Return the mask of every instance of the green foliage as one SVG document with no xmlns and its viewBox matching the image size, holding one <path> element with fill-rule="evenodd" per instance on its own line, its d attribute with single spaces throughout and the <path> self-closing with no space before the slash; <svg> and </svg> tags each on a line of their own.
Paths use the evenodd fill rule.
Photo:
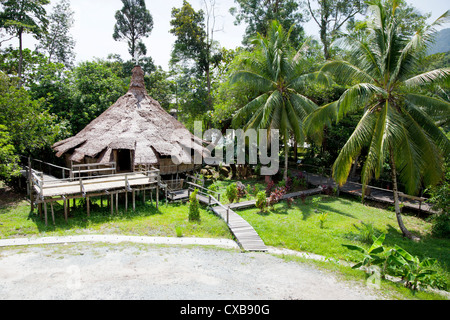
<svg viewBox="0 0 450 320">
<path fill-rule="evenodd" d="M 126 83 L 115 74 L 111 70 L 103 60 L 91 62 L 82 62 L 75 68 L 74 73 L 73 104 L 71 122 L 75 132 L 79 132 L 88 124 L 116 102 L 118 98 L 125 94 L 128 89 L 129 83 Z"/>
<path fill-rule="evenodd" d="M 432 232 L 433 236 L 437 237 L 446 238 L 450 238 L 450 200 L 449 196 L 450 192 L 450 172 L 448 164 L 446 166 L 446 174 L 445 178 L 442 183 L 426 190 L 431 195 L 428 201 L 431 205 L 437 212 L 433 217 L 433 225 Z"/>
<path fill-rule="evenodd" d="M 250 47 L 252 38 L 258 33 L 266 37 L 270 28 L 270 23 L 274 20 L 278 20 L 285 30 L 292 29 L 292 40 L 294 48 L 299 48 L 304 36 L 304 30 L 302 24 L 306 20 L 301 9 L 301 4 L 297 1 L 292 0 L 282 1 L 248 0 L 235 0 L 239 7 L 234 7 L 230 9 L 230 13 L 236 18 L 235 24 L 241 24 L 244 22 L 247 26 L 246 31 L 244 35 L 243 44 Z"/>
<path fill-rule="evenodd" d="M 321 213 L 318 217 L 320 229 L 323 229 L 324 227 L 325 222 L 326 222 L 328 217 L 328 213 L 322 212 L 324 213 Z"/>
<path fill-rule="evenodd" d="M 437 276 L 437 272 L 433 268 L 437 261 L 433 259 L 428 258 L 421 260 L 416 256 L 414 256 L 402 248 L 397 245 L 392 250 L 386 250 L 383 245 L 386 235 L 382 234 L 377 238 L 373 236 L 373 243 L 368 250 L 362 247 L 355 245 L 342 245 L 351 250 L 357 251 L 363 254 L 362 260 L 353 266 L 353 269 L 364 267 L 369 271 L 374 269 L 366 268 L 372 266 L 378 266 L 380 273 L 383 277 L 386 275 L 397 276 L 401 277 L 405 282 L 405 286 L 413 290 L 417 290 L 420 285 L 424 287 L 429 286 L 440 289 L 446 289 L 447 285 L 444 280 Z"/>
<path fill-rule="evenodd" d="M 233 183 L 227 186 L 225 194 L 230 203 L 232 203 L 236 200 L 238 199 L 238 191 L 237 184 L 235 183 Z"/>
<path fill-rule="evenodd" d="M 320 38 L 323 45 L 324 54 L 325 60 L 329 60 L 332 55 L 332 49 L 331 44 L 336 38 L 342 26 L 356 15 L 359 13 L 364 13 L 366 8 L 366 3 L 362 0 L 320 0 L 312 1 L 308 0 L 307 2 L 310 15 L 319 27 Z M 315 1 L 315 6 L 310 4 Z"/>
<path fill-rule="evenodd" d="M 48 146 L 52 144 L 59 132 L 59 127 L 56 123 L 57 119 L 42 107 L 42 100 L 32 100 L 28 92 L 23 88 L 19 88 L 16 82 L 0 72 L 0 124 L 9 135 L 10 143 L 14 146 L 15 152 L 20 154 L 32 152 Z"/>
<path fill-rule="evenodd" d="M 147 50 L 145 45 L 140 39 L 144 37 L 148 37 L 153 29 L 153 18 L 149 11 L 148 11 L 144 0 L 122 0 L 123 6 L 121 10 L 116 12 L 115 16 L 116 20 L 116 23 L 114 27 L 113 39 L 117 41 L 127 41 L 130 55 L 135 63 L 138 64 L 141 57 L 147 55 Z"/>
<path fill-rule="evenodd" d="M 265 191 L 261 191 L 257 193 L 256 200 L 256 206 L 260 211 L 261 212 L 265 212 L 265 211 L 267 207 L 267 202 L 266 193 Z"/>
<path fill-rule="evenodd" d="M 0 178 L 8 179 L 12 176 L 16 176 L 20 173 L 17 165 L 19 161 L 19 157 L 15 153 L 15 147 L 11 144 L 11 140 L 6 126 L 0 125 Z"/>
<path fill-rule="evenodd" d="M 307 115 L 317 108 L 316 104 L 301 93 L 309 76 L 303 74 L 302 61 L 302 56 L 295 51 L 290 44 L 291 30 L 287 31 L 276 21 L 272 21 L 266 38 L 260 35 L 252 41 L 256 48 L 250 53 L 243 53 L 238 60 L 239 70 L 233 74 L 232 83 L 246 83 L 252 94 L 256 92 L 259 94 L 253 98 L 235 114 L 232 124 L 236 127 L 245 123 L 245 130 L 252 129 L 266 129 L 271 130 L 276 129 L 280 130 L 280 134 L 283 138 L 285 147 L 285 154 L 288 154 L 288 141 L 292 135 L 299 144 L 304 143 L 303 122 Z M 285 179 L 287 179 L 287 160 L 285 166 Z"/>
<path fill-rule="evenodd" d="M 200 221 L 200 217 L 199 202 L 197 198 L 198 190 L 199 189 L 194 189 L 196 190 L 192 193 L 191 194 L 189 198 L 189 221 Z"/>
<path fill-rule="evenodd" d="M 379 0 L 371 2 L 372 19 L 368 27 L 367 36 L 361 39 L 349 36 L 345 40 L 345 47 L 348 51 L 348 61 L 328 61 L 320 71 L 333 75 L 348 87 L 338 100 L 320 108 L 305 121 L 309 132 L 317 133 L 333 122 L 342 120 L 347 115 L 363 111 L 364 113 L 349 139 L 341 150 L 333 166 L 333 176 L 336 182 L 341 185 L 345 184 L 355 159 L 360 156 L 363 151 L 367 152 L 362 169 L 362 177 L 363 191 L 372 178 L 380 179 L 385 162 L 389 161 L 393 180 L 395 187 L 398 178 L 405 185 L 407 194 L 416 194 L 422 184 L 433 185 L 439 183 L 443 175 L 444 156 L 450 154 L 450 141 L 438 127 L 428 113 L 432 114 L 439 110 L 444 118 L 448 118 L 450 114 L 450 103 L 438 97 L 432 97 L 422 94 L 421 89 L 433 84 L 447 82 L 450 78 L 450 69 L 439 69 L 417 75 L 416 70 L 419 59 L 427 45 L 435 28 L 450 16 L 450 10 L 446 13 L 434 24 L 417 31 L 414 36 L 408 38 L 400 33 L 401 11 L 395 10 L 400 2 L 396 2 L 389 8 Z M 399 225 L 406 237 L 413 238 L 399 219 Z M 399 208 L 397 196 L 395 208 Z"/>
<path fill-rule="evenodd" d="M 46 53 L 50 63 L 51 62 L 62 63 L 65 67 L 69 68 L 73 66 L 75 57 L 74 49 L 75 47 L 75 42 L 73 38 L 70 34 L 70 30 L 74 23 L 74 11 L 71 9 L 69 0 L 60 0 L 53 8 L 52 12 L 48 18 L 49 20 L 48 32 L 44 33 L 42 38 L 37 47 L 37 51 Z"/>
<path fill-rule="evenodd" d="M 0 27 L 5 28 L 8 33 L 19 38 L 19 51 L 18 76 L 21 78 L 23 68 L 22 67 L 22 39 L 24 33 L 31 34 L 38 39 L 47 31 L 48 23 L 47 14 L 44 6 L 50 3 L 50 0 L 35 0 L 31 1 L 27 0 L 2 0 L 1 2 L 3 10 L 0 14 Z"/>
</svg>

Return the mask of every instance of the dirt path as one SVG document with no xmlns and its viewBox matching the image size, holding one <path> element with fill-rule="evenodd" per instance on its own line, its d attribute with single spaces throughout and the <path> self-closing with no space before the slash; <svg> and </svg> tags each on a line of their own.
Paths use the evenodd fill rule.
<svg viewBox="0 0 450 320">
<path fill-rule="evenodd" d="M 320 271 L 308 265 L 285 261 L 266 253 L 242 253 L 237 250 L 229 250 L 194 247 L 164 247 L 152 245 L 132 244 L 85 244 L 51 245 L 34 247 L 0 248 L 0 299 L 39 299 L 58 300 L 103 299 L 189 300 L 284 300 L 289 299 L 312 300 L 367 300 L 382 299 L 377 291 L 366 286 L 340 281 L 333 274 Z"/>
</svg>

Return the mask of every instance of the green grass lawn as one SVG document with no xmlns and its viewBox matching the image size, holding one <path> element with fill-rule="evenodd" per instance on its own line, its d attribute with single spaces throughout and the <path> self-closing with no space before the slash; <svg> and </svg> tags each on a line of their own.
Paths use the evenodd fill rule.
<svg viewBox="0 0 450 320">
<path fill-rule="evenodd" d="M 48 212 L 48 227 L 36 213 L 30 214 L 30 208 L 27 202 L 23 201 L 0 208 L 0 239 L 21 237 L 40 236 L 62 236 L 82 234 L 117 234 L 135 236 L 177 237 L 177 229 L 185 237 L 222 238 L 233 238 L 225 222 L 208 210 L 201 209 L 201 222 L 188 222 L 188 206 L 184 204 L 170 204 L 166 205 L 161 203 L 158 210 L 149 201 L 145 204 L 138 203 L 135 212 L 129 208 L 125 213 L 124 205 L 119 203 L 119 214 L 110 215 L 110 208 L 100 208 L 98 202 L 91 205 L 91 216 L 87 218 L 86 209 L 78 204 L 78 208 L 72 211 L 67 224 L 64 219 L 62 204 L 55 205 L 56 224 L 53 224 L 49 207 Z"/>
<path fill-rule="evenodd" d="M 439 261 L 439 271 L 450 280 L 450 249 L 449 240 L 432 238 L 430 234 L 431 224 L 419 218 L 411 216 L 404 216 L 405 224 L 411 231 L 421 235 L 423 240 L 417 243 L 404 238 L 399 230 L 394 212 L 364 205 L 354 200 L 340 197 L 317 196 L 309 198 L 303 203 L 300 199 L 296 199 L 292 207 L 288 207 L 286 201 L 276 204 L 273 209 L 269 209 L 263 214 L 257 208 L 238 211 L 238 213 L 252 225 L 267 245 L 282 248 L 313 253 L 332 258 L 349 261 L 356 261 L 361 257 L 357 253 L 342 246 L 342 244 L 353 244 L 369 248 L 371 243 L 364 242 L 362 223 L 373 226 L 375 236 L 386 232 L 386 240 L 384 244 L 388 248 L 393 248 L 396 244 L 413 254 L 422 258 L 426 257 L 435 258 Z M 328 214 L 322 229 L 320 225 L 320 218 L 323 212 Z M 320 200 L 314 204 L 313 198 Z"/>
</svg>

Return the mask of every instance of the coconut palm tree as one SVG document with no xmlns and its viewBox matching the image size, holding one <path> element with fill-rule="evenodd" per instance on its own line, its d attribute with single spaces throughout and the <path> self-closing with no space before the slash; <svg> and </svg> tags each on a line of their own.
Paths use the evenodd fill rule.
<svg viewBox="0 0 450 320">
<path fill-rule="evenodd" d="M 289 41 L 291 30 L 287 31 L 276 21 L 272 21 L 267 36 L 258 35 L 253 41 L 254 49 L 251 53 L 244 53 L 238 60 L 238 70 L 233 74 L 231 82 L 243 81 L 250 92 L 257 93 L 256 97 L 238 111 L 233 120 L 233 124 L 236 128 L 246 121 L 245 130 L 252 129 L 267 129 L 270 135 L 270 130 L 279 130 L 284 143 L 285 153 L 285 166 L 284 179 L 287 180 L 289 141 L 292 134 L 298 144 L 304 142 L 303 123 L 308 114 L 317 109 L 317 105 L 299 92 L 304 85 L 308 75 L 302 73 L 302 54 L 304 47 L 297 51 L 292 48 Z"/>
<path fill-rule="evenodd" d="M 408 231 L 403 222 L 399 204 L 398 178 L 405 184 L 407 192 L 411 194 L 417 193 L 421 186 L 437 184 L 443 178 L 444 158 L 449 156 L 450 146 L 449 140 L 433 119 L 432 115 L 440 114 L 441 118 L 450 118 L 450 103 L 441 99 L 427 94 L 426 86 L 450 80 L 450 68 L 435 70 L 418 75 L 414 73 L 421 55 L 430 42 L 436 26 L 445 21 L 450 15 L 449 10 L 433 24 L 419 31 L 412 37 L 406 38 L 399 33 L 399 22 L 396 17 L 396 0 L 390 9 L 379 0 L 370 2 L 372 18 L 368 26 L 366 39 L 357 39 L 347 38 L 345 42 L 349 51 L 349 61 L 327 61 L 321 71 L 330 73 L 347 84 L 348 88 L 338 100 L 320 108 L 306 120 L 305 125 L 311 137 L 321 138 L 324 125 L 332 125 L 332 121 L 338 121 L 348 114 L 358 110 L 365 111 L 352 135 L 341 151 L 333 167 L 333 175 L 336 182 L 340 185 L 346 184 L 353 161 L 363 152 L 367 153 L 362 170 L 363 199 L 365 188 L 373 177 L 379 178 L 384 162 L 389 161 L 392 177 L 395 208 L 398 223 L 403 235 L 415 240 L 420 239 Z"/>
</svg>

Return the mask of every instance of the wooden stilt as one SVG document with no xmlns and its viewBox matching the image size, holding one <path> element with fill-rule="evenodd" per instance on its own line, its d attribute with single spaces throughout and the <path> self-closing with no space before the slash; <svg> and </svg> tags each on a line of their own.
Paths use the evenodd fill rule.
<svg viewBox="0 0 450 320">
<path fill-rule="evenodd" d="M 48 203 L 44 202 L 44 209 L 45 223 L 46 227 L 48 225 L 47 212 L 47 204 Z"/>
<path fill-rule="evenodd" d="M 110 202 L 111 208 L 111 215 L 113 215 L 114 209 L 114 207 L 113 194 L 111 194 Z"/>
<path fill-rule="evenodd" d="M 143 202 L 145 205 L 146 199 L 145 198 L 146 192 L 145 188 L 144 190 L 143 188 Z"/>
<path fill-rule="evenodd" d="M 53 206 L 53 202 L 50 202 L 51 208 L 52 220 L 54 225 L 56 224 L 55 222 L 55 218 Z"/>
<path fill-rule="evenodd" d="M 125 195 L 125 212 L 129 211 L 128 210 L 128 193 L 126 190 Z"/>
<path fill-rule="evenodd" d="M 119 212 L 118 209 L 118 193 L 116 193 L 116 212 L 117 216 Z"/>
<path fill-rule="evenodd" d="M 135 211 L 135 190 L 133 190 L 132 193 L 132 201 L 133 211 Z"/>
<path fill-rule="evenodd" d="M 57 224 L 55 222 L 55 212 L 53 210 L 53 202 L 50 202 L 50 207 L 52 210 L 52 215 L 53 225 Z"/>
<path fill-rule="evenodd" d="M 68 205 L 67 204 L 68 200 L 64 198 L 64 211 L 65 221 L 68 222 L 68 207 L 67 209 Z"/>
<path fill-rule="evenodd" d="M 90 198 L 88 197 L 86 198 L 87 210 L 87 216 L 90 217 Z"/>
<path fill-rule="evenodd" d="M 38 205 L 38 209 L 40 218 L 42 218 L 42 203 L 39 203 Z"/>
<path fill-rule="evenodd" d="M 159 186 L 157 186 L 156 189 L 156 209 L 159 209 Z"/>
</svg>

